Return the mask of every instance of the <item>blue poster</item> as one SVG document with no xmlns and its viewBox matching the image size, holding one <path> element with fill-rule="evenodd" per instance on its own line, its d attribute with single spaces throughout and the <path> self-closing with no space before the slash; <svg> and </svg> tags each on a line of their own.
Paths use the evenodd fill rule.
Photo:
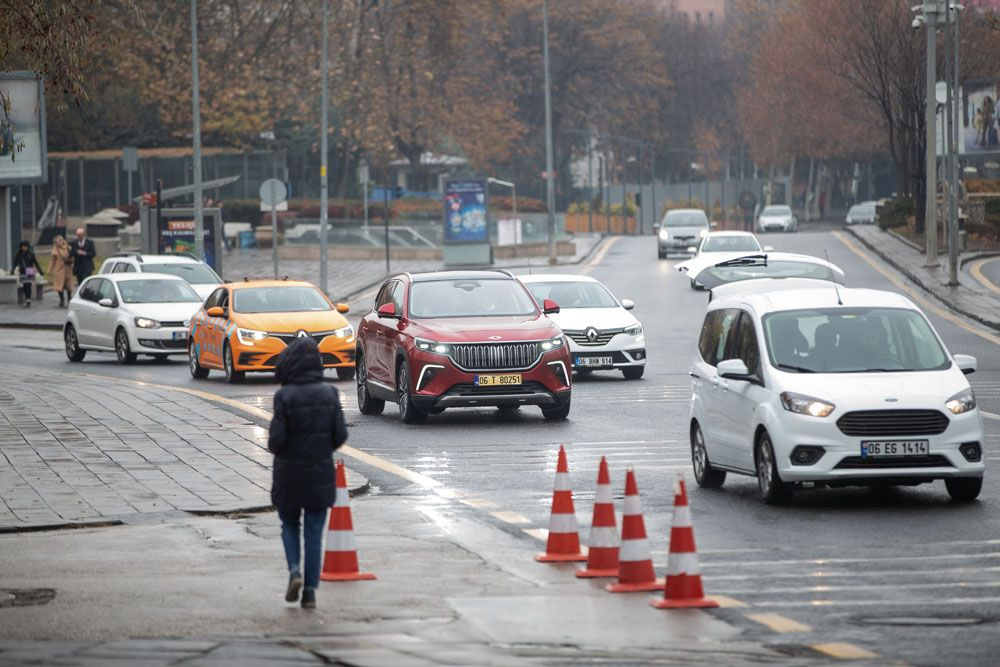
<svg viewBox="0 0 1000 667">
<path fill-rule="evenodd" d="M 444 202 L 445 228 L 444 239 L 446 243 L 489 243 L 487 217 L 486 180 L 447 180 L 445 184 Z"/>
</svg>

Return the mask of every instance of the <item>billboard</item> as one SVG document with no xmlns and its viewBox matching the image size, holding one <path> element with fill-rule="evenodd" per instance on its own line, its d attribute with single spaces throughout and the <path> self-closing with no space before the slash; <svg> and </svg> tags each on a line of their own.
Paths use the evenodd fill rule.
<svg viewBox="0 0 1000 667">
<path fill-rule="evenodd" d="M 166 208 L 162 212 L 158 232 L 158 241 L 157 254 L 163 254 L 167 252 L 188 253 L 195 254 L 195 222 L 190 211 L 176 212 Z M 204 262 L 218 271 L 215 253 L 215 215 L 209 211 L 204 211 Z"/>
<path fill-rule="evenodd" d="M 445 181 L 444 200 L 444 243 L 489 243 L 487 216 L 486 180 L 480 179 L 464 179 Z"/>
<path fill-rule="evenodd" d="M 962 88 L 962 106 L 960 122 L 960 134 L 959 149 L 962 154 L 972 156 L 1000 153 L 1000 110 L 997 93 L 1000 88 L 1000 82 L 996 81 L 966 83 Z"/>
<path fill-rule="evenodd" d="M 30 72 L 0 72 L 0 186 L 41 184 L 47 182 L 47 167 L 44 95 L 43 82 Z"/>
</svg>

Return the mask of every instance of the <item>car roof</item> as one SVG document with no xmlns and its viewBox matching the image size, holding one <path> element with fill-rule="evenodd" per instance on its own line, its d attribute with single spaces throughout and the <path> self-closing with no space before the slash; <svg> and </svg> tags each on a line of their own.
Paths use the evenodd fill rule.
<svg viewBox="0 0 1000 667">
<path fill-rule="evenodd" d="M 871 307 L 900 308 L 919 310 L 912 301 L 900 294 L 888 291 L 863 288 L 850 288 L 839 286 L 835 289 L 833 283 L 827 283 L 828 287 L 814 287 L 819 283 L 812 279 L 813 289 L 771 289 L 764 291 L 756 291 L 732 293 L 713 300 L 709 309 L 734 307 L 745 303 L 760 315 L 771 312 L 816 308 L 855 307 Z"/>
<path fill-rule="evenodd" d="M 262 279 L 244 278 L 243 280 L 230 282 L 226 284 L 234 290 L 239 290 L 258 287 L 317 287 L 311 283 L 305 281 L 278 279 Z"/>
<path fill-rule="evenodd" d="M 187 282 L 181 277 L 169 274 L 150 272 L 131 272 L 127 273 L 119 273 L 97 274 L 93 277 L 98 277 L 110 280 L 113 282 L 119 282 L 137 280 L 149 280 L 153 279 L 174 280 L 178 280 L 182 282 Z"/>
<path fill-rule="evenodd" d="M 684 208 L 682 209 L 673 209 L 667 212 L 667 216 L 673 213 L 690 213 L 694 212 L 698 213 L 705 214 L 704 210 L 697 208 Z"/>
<path fill-rule="evenodd" d="M 105 260 L 105 262 L 112 261 L 125 261 L 132 260 L 143 263 L 150 262 L 164 264 L 177 263 L 203 263 L 195 258 L 176 254 L 152 254 L 130 253 L 115 254 Z"/>
<path fill-rule="evenodd" d="M 712 231 L 707 234 L 705 238 L 722 237 L 747 237 L 756 238 L 753 233 L 744 231 Z"/>
<path fill-rule="evenodd" d="M 573 274 L 533 274 L 526 276 L 518 276 L 519 280 L 524 283 L 557 282 L 587 282 L 597 283 L 601 282 L 592 277 L 588 276 Z"/>
<path fill-rule="evenodd" d="M 773 204 L 771 205 L 765 206 L 763 210 L 776 209 L 790 209 L 791 207 L 786 204 Z"/>
<path fill-rule="evenodd" d="M 508 272 L 501 270 L 456 270 L 454 271 L 441 271 L 410 274 L 409 277 L 412 282 L 425 282 L 447 280 L 515 280 L 514 276 Z"/>
</svg>

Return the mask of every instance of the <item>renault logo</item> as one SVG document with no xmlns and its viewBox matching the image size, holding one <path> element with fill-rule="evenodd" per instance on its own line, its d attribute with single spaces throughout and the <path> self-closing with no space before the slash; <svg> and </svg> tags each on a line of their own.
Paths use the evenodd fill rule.
<svg viewBox="0 0 1000 667">
<path fill-rule="evenodd" d="M 306 338 L 309 336 L 308 333 L 303 330 L 299 330 L 296 334 L 296 338 Z"/>
<path fill-rule="evenodd" d="M 599 335 L 599 333 L 595 328 L 591 327 L 586 330 L 585 334 L 588 341 L 592 343 L 596 341 Z"/>
</svg>

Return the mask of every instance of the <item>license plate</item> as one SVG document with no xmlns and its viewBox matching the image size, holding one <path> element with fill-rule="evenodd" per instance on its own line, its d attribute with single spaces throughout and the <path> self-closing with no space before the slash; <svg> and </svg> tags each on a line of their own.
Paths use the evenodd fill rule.
<svg viewBox="0 0 1000 667">
<path fill-rule="evenodd" d="M 509 386 L 522 384 L 522 376 L 519 374 L 509 374 L 507 375 L 482 375 L 476 376 L 475 383 L 478 386 Z"/>
<path fill-rule="evenodd" d="M 609 356 L 603 356 L 599 357 L 578 357 L 576 360 L 576 365 L 582 367 L 595 367 L 609 366 L 613 365 L 613 357 Z"/>
<path fill-rule="evenodd" d="M 929 442 L 925 440 L 894 440 L 890 441 L 861 441 L 861 457 L 890 457 L 923 456 L 929 455 Z"/>
<path fill-rule="evenodd" d="M 172 333 L 172 340 L 181 340 L 185 339 L 187 335 L 187 331 L 176 331 Z"/>
</svg>

